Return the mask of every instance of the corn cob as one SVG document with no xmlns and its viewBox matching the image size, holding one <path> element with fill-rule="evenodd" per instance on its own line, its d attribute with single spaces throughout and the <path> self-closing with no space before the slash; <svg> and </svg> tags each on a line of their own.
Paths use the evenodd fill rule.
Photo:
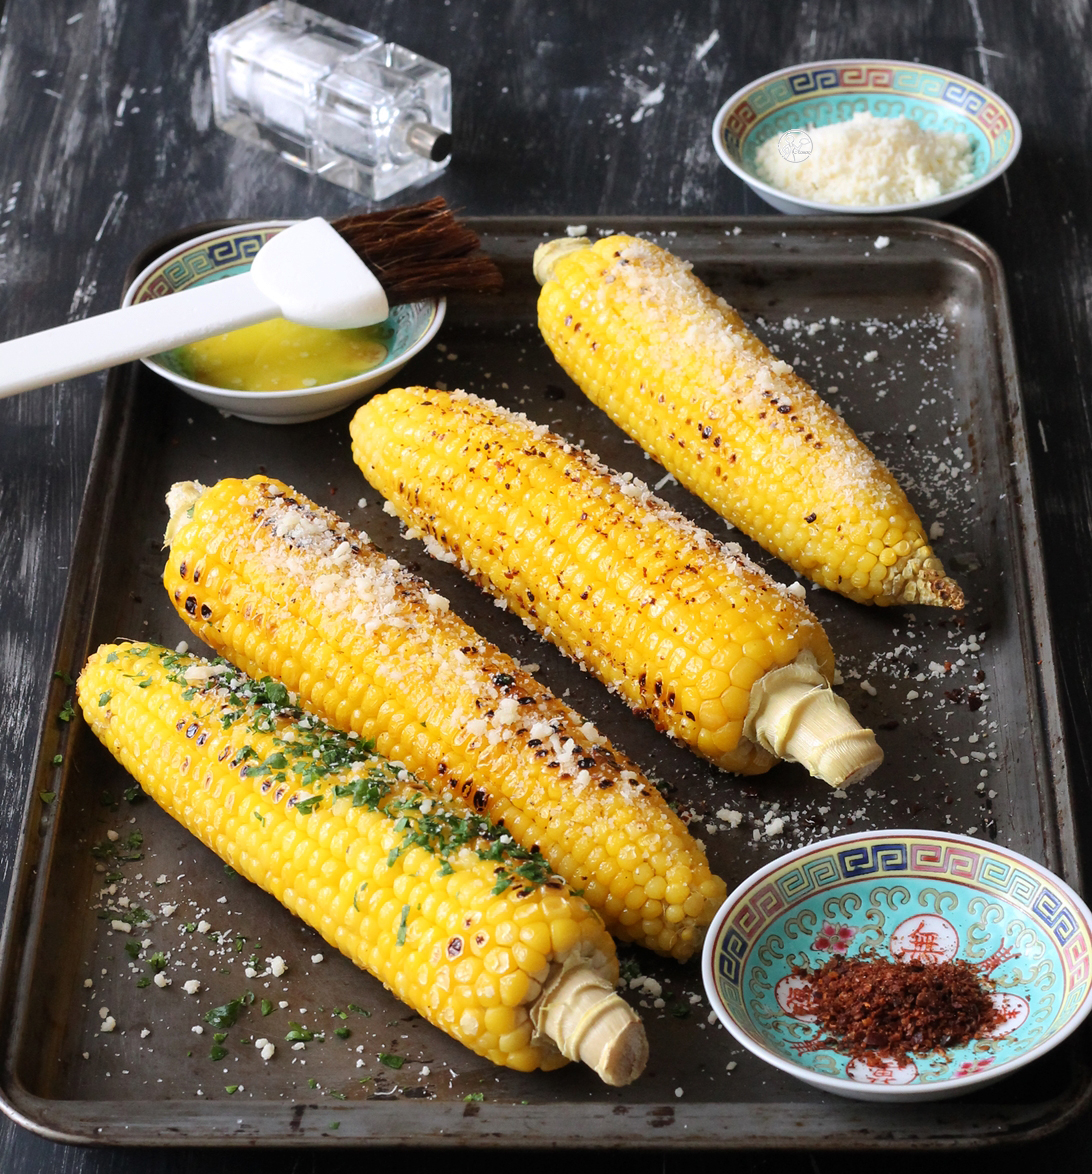
<svg viewBox="0 0 1092 1174">
<path fill-rule="evenodd" d="M 446 601 L 330 513 L 268 477 L 224 481 L 208 489 L 189 483 L 172 490 L 165 585 L 177 609 L 196 634 L 251 675 L 270 674 L 298 694 L 304 707 L 337 727 L 375 740 L 379 752 L 430 778 L 439 779 L 475 813 L 486 812 L 524 847 L 540 849 L 554 871 L 583 893 L 614 935 L 685 961 L 696 949 L 726 890 L 723 881 L 711 873 L 704 853 L 654 786 L 583 719 L 449 610 Z"/>
<path fill-rule="evenodd" d="M 372 751 L 371 743 L 332 730 L 291 704 L 286 687 L 269 679 L 256 683 L 224 663 L 214 665 L 155 646 L 128 644 L 102 646 L 90 659 L 78 682 L 79 701 L 91 729 L 152 797 L 232 867 L 275 897 L 437 1027 L 493 1062 L 523 1071 L 556 1068 L 568 1059 L 583 1058 L 610 1084 L 629 1083 L 642 1070 L 648 1050 L 640 1020 L 613 991 L 619 972 L 613 944 L 600 919 L 553 875 L 540 855 L 519 849 L 481 816 L 472 818 L 443 794 Z"/>
<path fill-rule="evenodd" d="M 550 241 L 536 251 L 535 272 L 543 286 L 538 305 L 540 330 L 560 364 L 586 394 L 678 480 L 729 521 L 802 574 L 859 602 L 880 604 L 913 603 L 963 607 L 963 595 L 931 550 L 920 519 L 893 477 L 830 406 L 749 331 L 737 313 L 690 272 L 690 266 L 653 244 L 627 236 L 610 236 L 591 245 L 586 239 Z"/>
<path fill-rule="evenodd" d="M 835 664 L 825 633 L 797 594 L 780 587 L 734 547 L 723 546 L 656 497 L 638 480 L 613 474 L 593 457 L 524 417 L 474 396 L 412 388 L 391 390 L 361 407 L 351 423 L 354 459 L 411 530 L 507 603 L 518 615 L 674 737 L 725 769 L 758 774 L 782 756 L 800 762 L 837 787 L 868 775 L 883 758 L 871 731 L 862 729 L 829 687 Z"/>
</svg>

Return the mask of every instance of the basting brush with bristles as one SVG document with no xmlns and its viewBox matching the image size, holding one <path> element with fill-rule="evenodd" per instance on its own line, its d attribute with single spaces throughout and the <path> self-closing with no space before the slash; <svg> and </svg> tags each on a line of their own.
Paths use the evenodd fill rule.
<svg viewBox="0 0 1092 1174">
<path fill-rule="evenodd" d="M 457 221 L 440 197 L 415 206 L 343 217 L 331 223 L 319 217 L 293 224 L 273 237 L 254 255 L 250 271 L 0 344 L 0 398 L 81 375 L 277 317 L 305 325 L 329 329 L 352 329 L 385 321 L 391 304 L 421 300 L 455 291 L 495 292 L 503 282 L 495 265 L 480 250 L 478 236 Z"/>
</svg>

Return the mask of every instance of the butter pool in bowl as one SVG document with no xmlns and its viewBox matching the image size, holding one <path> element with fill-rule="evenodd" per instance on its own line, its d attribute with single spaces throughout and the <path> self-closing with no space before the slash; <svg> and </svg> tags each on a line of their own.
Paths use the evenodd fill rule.
<svg viewBox="0 0 1092 1174">
<path fill-rule="evenodd" d="M 305 422 L 327 416 L 360 399 L 392 378 L 434 337 L 444 318 L 447 302 L 441 297 L 391 307 L 389 318 L 372 332 L 381 343 L 386 357 L 366 369 L 331 382 L 310 382 L 310 376 L 301 376 L 301 386 L 272 390 L 247 390 L 218 386 L 193 377 L 193 356 L 183 347 L 142 360 L 149 368 L 189 394 L 229 414 L 257 422 L 284 424 Z M 253 257 L 266 241 L 291 224 L 292 220 L 269 220 L 216 230 L 188 240 L 168 251 L 144 269 L 128 289 L 121 305 L 135 304 L 249 270 Z"/>
<path fill-rule="evenodd" d="M 1015 113 L 997 94 L 974 80 L 947 70 L 917 63 L 882 59 L 836 59 L 791 66 L 766 75 L 741 88 L 722 105 L 713 122 L 713 144 L 721 161 L 765 201 L 784 213 L 923 214 L 937 217 L 955 209 L 1001 175 L 1016 157 L 1021 143 L 1021 126 Z M 970 147 L 969 180 L 955 188 L 904 201 L 882 203 L 871 197 L 837 203 L 794 193 L 772 183 L 760 160 L 763 147 L 771 140 L 791 167 L 809 159 L 813 145 L 807 131 L 847 122 L 862 114 L 878 119 L 907 119 L 925 132 L 966 135 Z"/>
<path fill-rule="evenodd" d="M 1092 1008 L 1092 913 L 1070 888 L 1041 865 L 1004 847 L 964 836 L 913 830 L 864 832 L 815 843 L 777 859 L 750 877 L 726 899 L 708 932 L 702 959 L 703 982 L 712 1007 L 730 1034 L 759 1058 L 823 1091 L 866 1101 L 927 1101 L 958 1096 L 1003 1078 L 1049 1051 L 1076 1030 Z M 836 957 L 866 961 L 966 965 L 988 997 L 994 1018 L 988 1030 L 964 1044 L 892 1056 L 881 1045 L 864 1057 L 841 1045 L 817 1018 L 808 976 Z"/>
</svg>

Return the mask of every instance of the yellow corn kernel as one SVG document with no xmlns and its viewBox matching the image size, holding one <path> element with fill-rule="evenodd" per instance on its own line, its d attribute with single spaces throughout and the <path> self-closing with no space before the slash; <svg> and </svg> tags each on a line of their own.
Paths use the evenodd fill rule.
<svg viewBox="0 0 1092 1174">
<path fill-rule="evenodd" d="M 828 682 L 834 674 L 833 654 L 822 628 L 798 596 L 777 585 L 737 549 L 727 548 L 658 499 L 641 482 L 609 472 L 594 457 L 519 415 L 465 393 L 406 387 L 377 396 L 360 408 L 351 424 L 354 459 L 407 525 L 471 567 L 472 577 L 661 728 L 726 769 L 752 773 L 768 770 L 775 759 L 742 734 L 751 687 L 766 674 L 810 650 Z M 516 516 L 534 519 L 535 535 L 517 538 Z M 609 888 L 613 863 L 597 878 Z M 464 487 L 473 478 L 473 502 Z"/>
<path fill-rule="evenodd" d="M 894 478 L 831 407 L 749 331 L 738 314 L 691 273 L 690 266 L 654 244 L 621 234 L 596 241 L 549 242 L 536 257 L 536 274 L 543 283 L 538 305 L 540 330 L 560 364 L 584 392 L 679 481 L 743 531 L 802 574 L 861 603 L 918 603 L 962 607 L 963 596 L 932 551 L 920 520 Z M 896 556 L 874 580 L 843 568 L 862 553 L 862 530 Z"/>
<path fill-rule="evenodd" d="M 254 683 L 241 673 L 147 644 L 104 645 L 90 658 L 77 683 L 79 703 L 92 730 L 150 796 L 243 875 L 269 892 L 422 1015 L 479 1054 L 522 1070 L 564 1063 L 561 1042 L 531 1031 L 539 987 L 526 977 L 512 983 L 482 969 L 478 958 L 463 958 L 454 969 L 459 988 L 451 989 L 448 960 L 461 952 L 465 928 L 494 920 L 506 925 L 524 909 L 548 953 L 531 952 L 536 973 L 569 963 L 597 975 L 608 992 L 619 974 L 610 937 L 592 910 L 551 878 L 543 858 L 508 847 L 500 831 L 483 819 L 468 839 L 464 811 L 440 792 L 374 754 L 367 743 L 331 729 L 290 704 L 287 690 L 275 682 Z M 548 927 L 556 920 L 565 949 L 555 949 Z M 232 796 L 232 818 L 217 821 Z"/>
<path fill-rule="evenodd" d="M 375 741 L 378 752 L 440 782 L 475 814 L 487 814 L 527 849 L 538 845 L 554 871 L 579 890 L 592 879 L 583 844 L 601 843 L 619 827 L 632 829 L 624 843 L 644 829 L 675 836 L 698 885 L 712 878 L 717 895 L 705 899 L 699 916 L 679 923 L 667 953 L 683 961 L 694 953 L 726 889 L 711 875 L 706 857 L 655 787 L 589 724 L 449 610 L 446 602 L 332 514 L 268 477 L 243 481 L 228 479 L 206 490 L 191 484 L 172 491 L 171 549 L 163 580 L 180 615 L 203 641 L 256 677 L 277 671 L 307 710 Z M 621 938 L 663 950 L 664 935 L 647 942 L 637 927 L 611 925 Z M 607 916 L 606 894 L 588 887 L 585 899 Z"/>
</svg>

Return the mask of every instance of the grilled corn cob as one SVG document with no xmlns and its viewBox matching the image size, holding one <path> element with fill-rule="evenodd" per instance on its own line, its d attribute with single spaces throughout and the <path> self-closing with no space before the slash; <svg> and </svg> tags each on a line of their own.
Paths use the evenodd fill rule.
<svg viewBox="0 0 1092 1174">
<path fill-rule="evenodd" d="M 338 727 L 375 740 L 379 752 L 443 783 L 475 813 L 487 813 L 524 847 L 538 847 L 556 873 L 583 893 L 614 935 L 684 961 L 695 951 L 726 890 L 723 880 L 711 874 L 706 857 L 653 785 L 595 729 L 449 610 L 447 602 L 329 512 L 267 477 L 246 480 L 225 480 L 208 489 L 190 483 L 171 490 L 170 553 L 163 581 L 177 609 L 196 634 L 251 675 L 270 674 L 298 694 L 304 707 Z"/>
<path fill-rule="evenodd" d="M 78 682 L 79 701 L 92 730 L 156 801 L 241 874 L 265 889 L 437 1027 L 493 1062 L 523 1071 L 556 1068 L 568 1059 L 583 1058 L 610 1084 L 629 1083 L 642 1070 L 648 1050 L 640 1020 L 614 992 L 618 968 L 613 944 L 600 919 L 553 875 L 540 855 L 517 848 L 482 816 L 471 818 L 439 791 L 373 752 L 369 742 L 334 731 L 291 704 L 286 687 L 269 679 L 255 682 L 225 664 L 214 665 L 152 645 L 104 645 L 91 657 Z"/>
<path fill-rule="evenodd" d="M 661 501 L 638 480 L 613 474 L 591 456 L 522 416 L 465 393 L 412 388 L 391 390 L 362 406 L 351 423 L 354 459 L 400 517 L 442 557 L 459 561 L 478 583 L 500 597 L 527 622 L 673 736 L 725 769 L 751 773 L 767 770 L 778 756 L 798 761 L 836 787 L 866 776 L 883 759 L 872 733 L 859 727 L 845 703 L 829 690 L 835 661 L 823 629 L 797 595 L 779 586 L 735 548 L 724 546 Z"/>
<path fill-rule="evenodd" d="M 922 523 L 892 475 L 823 400 L 749 331 L 738 314 L 691 273 L 690 266 L 655 245 L 627 236 L 610 236 L 591 245 L 586 239 L 547 242 L 536 251 L 535 272 L 543 286 L 538 303 L 539 327 L 559 363 L 588 396 L 677 479 L 745 533 L 807 577 L 858 602 L 881 604 L 913 603 L 963 607 L 963 596 L 930 548 Z"/>
</svg>

